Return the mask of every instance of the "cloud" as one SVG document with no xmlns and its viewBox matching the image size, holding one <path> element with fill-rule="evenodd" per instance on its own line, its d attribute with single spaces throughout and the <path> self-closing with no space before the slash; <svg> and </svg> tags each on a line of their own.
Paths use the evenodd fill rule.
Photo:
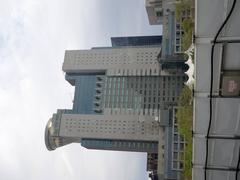
<svg viewBox="0 0 240 180">
<path fill-rule="evenodd" d="M 120 180 L 130 179 L 135 180 L 146 179 L 145 167 L 146 155 L 142 153 L 110 152 L 104 151 L 93 151 L 82 148 L 79 144 L 75 144 L 64 147 L 52 152 L 47 151 L 44 144 L 44 130 L 47 121 L 50 117 L 57 109 L 66 108 L 71 108 L 71 95 L 74 91 L 73 87 L 64 80 L 64 75 L 61 70 L 65 49 L 87 49 L 93 46 L 105 46 L 110 45 L 109 36 L 134 35 L 135 31 L 138 35 L 146 33 L 150 34 L 150 30 L 144 32 L 143 22 L 139 20 L 138 15 L 132 15 L 128 22 L 124 14 L 134 7 L 140 15 L 146 12 L 140 11 L 138 0 L 133 2 L 128 5 L 129 1 L 122 2 L 105 0 L 101 1 L 93 0 L 85 1 L 71 0 L 67 1 L 61 0 L 54 0 L 50 1 L 44 0 L 39 1 L 27 0 L 18 1 L 14 0 L 1 2 L 0 13 L 0 64 L 0 112 L 1 116 L 0 137 L 0 178 L 12 180 L 18 179 L 31 180 L 49 179 L 66 180 L 72 179 L 101 180 L 111 179 Z M 131 25 L 134 19 L 138 25 Z M 113 12 L 115 16 L 110 17 Z M 156 30 L 151 30 L 151 32 L 156 32 Z"/>
</svg>

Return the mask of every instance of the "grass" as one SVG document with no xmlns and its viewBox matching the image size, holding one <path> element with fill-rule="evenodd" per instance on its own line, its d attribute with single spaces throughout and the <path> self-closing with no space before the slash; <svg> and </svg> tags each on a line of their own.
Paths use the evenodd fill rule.
<svg viewBox="0 0 240 180">
<path fill-rule="evenodd" d="M 193 113 L 192 98 L 192 94 L 191 89 L 190 89 L 186 86 L 185 86 L 182 91 L 179 98 L 178 106 L 178 110 L 176 115 L 179 127 L 179 131 L 180 135 L 184 137 L 186 142 L 184 157 L 184 161 L 183 178 L 185 180 L 191 180 L 192 178 L 192 169 L 191 165 L 192 159 L 192 121 Z"/>
</svg>

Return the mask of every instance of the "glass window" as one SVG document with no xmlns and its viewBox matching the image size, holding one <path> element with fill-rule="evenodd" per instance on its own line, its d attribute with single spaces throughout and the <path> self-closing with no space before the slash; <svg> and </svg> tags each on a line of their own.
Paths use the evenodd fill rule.
<svg viewBox="0 0 240 180">
<path fill-rule="evenodd" d="M 162 17 L 163 16 L 163 12 L 161 11 L 157 11 L 156 13 L 157 17 Z"/>
<path fill-rule="evenodd" d="M 174 169 L 178 169 L 178 162 L 174 161 L 173 161 L 173 167 Z"/>
<path fill-rule="evenodd" d="M 179 164 L 179 168 L 182 169 L 183 169 L 183 162 L 180 162 Z"/>
<path fill-rule="evenodd" d="M 173 153 L 173 158 L 174 160 L 178 160 L 178 153 L 176 152 Z"/>
<path fill-rule="evenodd" d="M 180 150 L 184 150 L 184 143 L 180 143 Z"/>
<path fill-rule="evenodd" d="M 178 135 L 176 134 L 174 134 L 174 140 L 175 142 L 178 141 Z"/>
<path fill-rule="evenodd" d="M 178 144 L 176 143 L 174 143 L 174 150 L 178 150 Z"/>
</svg>

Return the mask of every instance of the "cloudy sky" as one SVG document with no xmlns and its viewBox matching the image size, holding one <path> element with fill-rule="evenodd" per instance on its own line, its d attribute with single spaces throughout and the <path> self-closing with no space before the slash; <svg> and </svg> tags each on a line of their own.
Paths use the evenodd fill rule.
<svg viewBox="0 0 240 180">
<path fill-rule="evenodd" d="M 161 26 L 149 26 L 144 6 L 144 0 L 20 0 L 0 0 L 0 124 L 0 179 L 9 180 L 44 180 L 48 179 L 63 180 L 146 180 L 146 154 L 140 153 L 115 152 L 87 150 L 76 144 L 69 145 L 50 152 L 46 150 L 44 142 L 44 131 L 47 121 L 57 109 L 72 107 L 73 89 L 64 79 L 64 75 L 61 69 L 65 49 L 88 49 L 94 46 L 110 46 L 110 37 L 115 36 L 144 35 L 157 35 L 161 33 Z"/>
</svg>

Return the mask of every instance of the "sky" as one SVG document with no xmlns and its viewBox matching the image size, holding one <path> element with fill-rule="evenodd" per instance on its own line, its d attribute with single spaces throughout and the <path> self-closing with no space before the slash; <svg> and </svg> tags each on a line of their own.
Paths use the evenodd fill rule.
<svg viewBox="0 0 240 180">
<path fill-rule="evenodd" d="M 39 0 L 0 0 L 0 124 L 0 178 L 6 180 L 44 180 L 48 179 L 59 180 L 142 180 L 148 180 L 146 170 L 146 153 L 118 152 L 90 150 L 83 148 L 78 144 L 73 144 L 59 148 L 51 153 L 46 148 L 44 142 L 44 132 L 47 121 L 57 109 L 66 109 L 72 107 L 74 88 L 64 80 L 64 74 L 61 69 L 65 50 L 84 49 L 101 46 L 110 46 L 110 37 L 116 36 L 151 35 L 159 35 L 162 31 L 161 26 L 149 26 L 143 0 Z"/>
</svg>

